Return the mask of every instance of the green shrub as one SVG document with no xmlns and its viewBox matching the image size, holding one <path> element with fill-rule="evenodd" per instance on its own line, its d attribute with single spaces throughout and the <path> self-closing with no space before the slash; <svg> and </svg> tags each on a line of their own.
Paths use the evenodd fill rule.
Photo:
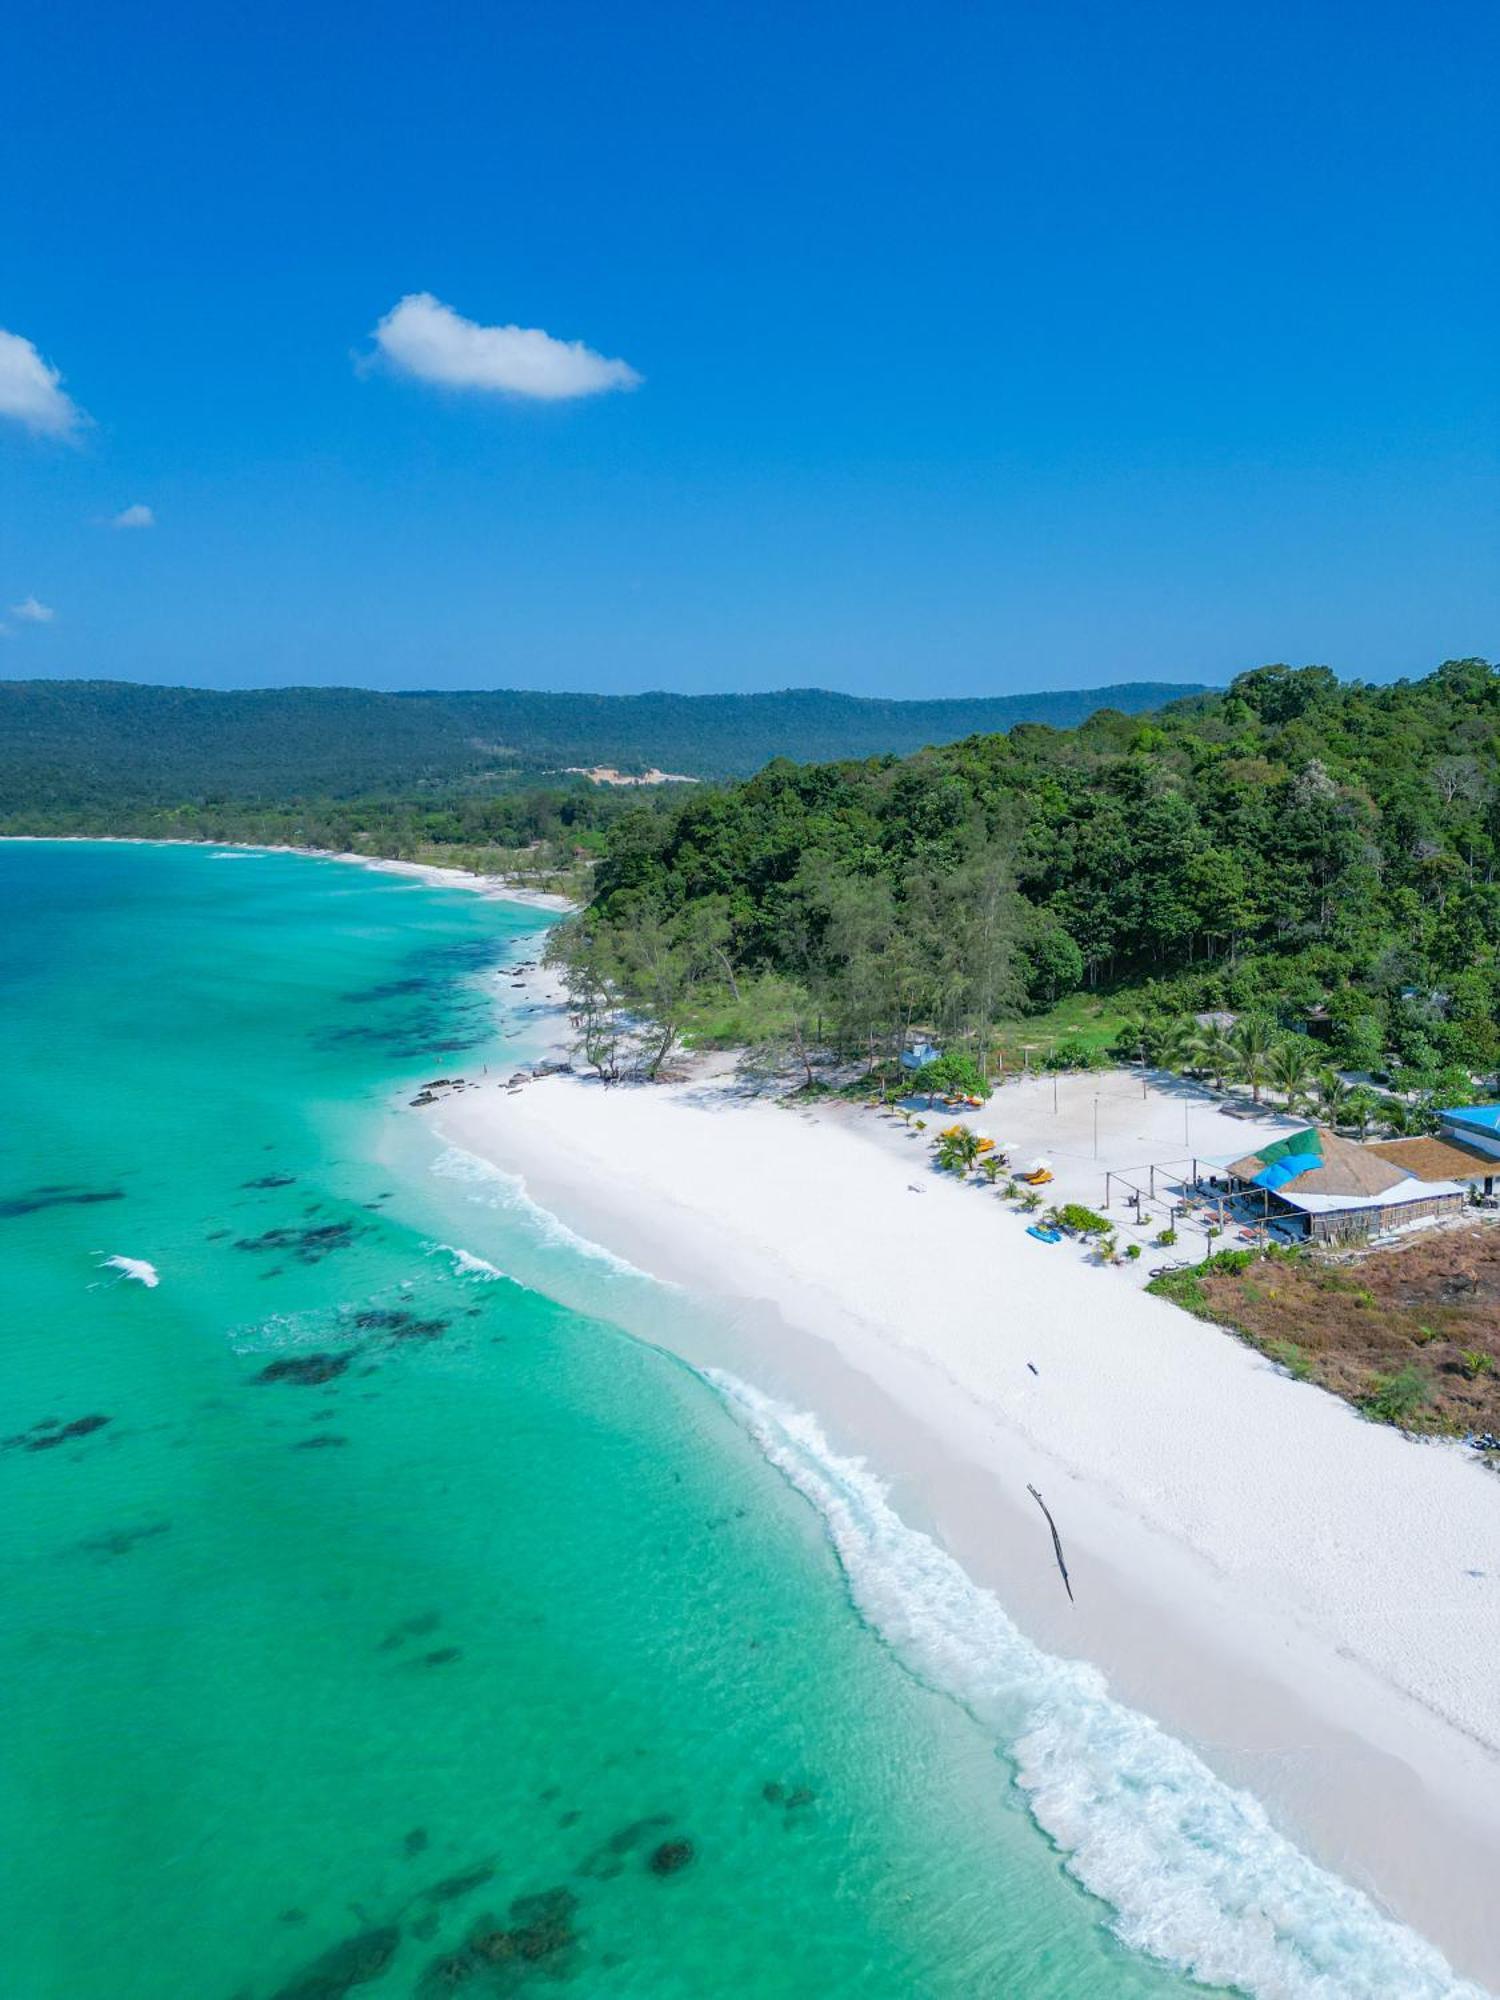
<svg viewBox="0 0 1500 2000">
<path fill-rule="evenodd" d="M 1110 1231 L 1111 1226 L 1107 1218 L 1081 1204 L 1070 1203 L 1060 1206 L 1055 1212 L 1058 1226 L 1070 1233 L 1085 1236 L 1096 1235 Z"/>
<path fill-rule="evenodd" d="M 1306 1351 L 1293 1341 L 1279 1340 L 1270 1344 L 1267 1352 L 1272 1359 L 1296 1380 L 1307 1381 L 1312 1373 L 1312 1362 Z"/>
<path fill-rule="evenodd" d="M 1394 1374 L 1374 1377 L 1369 1391 L 1360 1400 L 1360 1408 L 1374 1420 L 1399 1426 L 1405 1424 L 1420 1408 L 1431 1400 L 1431 1390 L 1425 1378 L 1414 1364 L 1408 1364 Z"/>
<path fill-rule="evenodd" d="M 1166 1299 L 1198 1317 L 1212 1319 L 1215 1315 L 1202 1289 L 1196 1268 L 1164 1272 L 1149 1281 L 1146 1289 L 1153 1294 Z"/>
<path fill-rule="evenodd" d="M 1174 1227 L 1163 1227 L 1154 1240 L 1158 1246 L 1166 1248 L 1174 1246 L 1178 1240 L 1178 1234 Z"/>
<path fill-rule="evenodd" d="M 923 1066 L 912 1074 L 908 1088 L 911 1092 L 930 1096 L 989 1096 L 989 1087 L 974 1059 L 962 1051 L 949 1051 Z"/>
<path fill-rule="evenodd" d="M 1227 1250 L 1214 1253 L 1205 1259 L 1201 1269 L 1207 1272 L 1231 1274 L 1246 1271 L 1258 1260 L 1255 1252 L 1248 1250 Z"/>
<path fill-rule="evenodd" d="M 1142 1246 L 1137 1242 L 1132 1242 L 1126 1245 L 1125 1252 L 1126 1258 L 1131 1261 L 1138 1261 L 1142 1254 Z"/>
</svg>

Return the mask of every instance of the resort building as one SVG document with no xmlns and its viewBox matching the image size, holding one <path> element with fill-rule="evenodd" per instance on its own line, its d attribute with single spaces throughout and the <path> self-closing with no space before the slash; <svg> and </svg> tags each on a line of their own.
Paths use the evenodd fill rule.
<svg viewBox="0 0 1500 2000">
<path fill-rule="evenodd" d="M 1469 1193 L 1466 1183 L 1457 1178 L 1429 1178 L 1415 1171 L 1414 1164 L 1388 1157 L 1388 1147 L 1362 1145 L 1321 1128 L 1305 1128 L 1228 1165 L 1225 1171 L 1240 1193 L 1260 1193 L 1267 1218 L 1293 1221 L 1308 1238 L 1327 1243 L 1357 1242 L 1378 1233 L 1400 1230 L 1463 1210 Z M 1420 1141 L 1397 1144 L 1432 1144 Z"/>
<path fill-rule="evenodd" d="M 1455 1108 L 1438 1112 L 1441 1127 L 1438 1135 L 1379 1142 L 1369 1148 L 1389 1163 L 1424 1181 L 1460 1183 L 1485 1196 L 1492 1196 L 1500 1179 L 1500 1105 Z"/>
<path fill-rule="evenodd" d="M 1500 1105 L 1491 1104 L 1441 1110 L 1439 1114 L 1442 1141 L 1461 1150 L 1469 1158 L 1478 1163 L 1479 1173 L 1472 1172 L 1464 1177 L 1473 1180 L 1483 1176 L 1485 1193 L 1494 1192 L 1494 1181 L 1500 1177 Z"/>
</svg>

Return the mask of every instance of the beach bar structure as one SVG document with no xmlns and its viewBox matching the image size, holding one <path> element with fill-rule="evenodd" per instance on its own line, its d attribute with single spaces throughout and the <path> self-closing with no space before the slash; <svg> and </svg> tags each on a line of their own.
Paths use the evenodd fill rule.
<svg viewBox="0 0 1500 2000">
<path fill-rule="evenodd" d="M 1456 1179 L 1423 1178 L 1400 1161 L 1384 1157 L 1385 1149 L 1353 1142 L 1322 1128 L 1308 1127 L 1227 1165 L 1223 1170 L 1236 1193 L 1260 1193 L 1269 1215 L 1293 1222 L 1309 1240 L 1333 1244 L 1357 1242 L 1385 1232 L 1405 1229 L 1462 1211 L 1468 1197 L 1468 1185 Z"/>
<path fill-rule="evenodd" d="M 1438 1143 L 1452 1149 L 1456 1157 L 1467 1161 L 1468 1170 L 1458 1176 L 1472 1182 L 1482 1182 L 1484 1194 L 1494 1193 L 1496 1181 L 1500 1179 L 1500 1105 L 1490 1104 L 1439 1110 L 1440 1134 Z"/>
</svg>

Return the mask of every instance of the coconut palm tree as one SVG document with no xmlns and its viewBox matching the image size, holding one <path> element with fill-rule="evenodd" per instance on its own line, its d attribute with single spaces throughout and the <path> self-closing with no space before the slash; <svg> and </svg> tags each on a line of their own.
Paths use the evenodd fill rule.
<svg viewBox="0 0 1500 2000">
<path fill-rule="evenodd" d="M 1266 1068 L 1270 1082 L 1283 1094 L 1287 1109 L 1291 1112 L 1305 1099 L 1312 1073 L 1312 1068 L 1303 1037 L 1287 1037 L 1277 1044 L 1267 1060 Z"/>
<path fill-rule="evenodd" d="M 1345 1108 L 1346 1117 L 1358 1124 L 1361 1143 L 1367 1138 L 1370 1123 L 1380 1110 L 1380 1103 L 1375 1093 L 1365 1086 L 1359 1086 L 1348 1093 Z"/>
<path fill-rule="evenodd" d="M 971 1169 L 979 1155 L 980 1148 L 978 1136 L 969 1128 L 960 1123 L 944 1130 L 934 1143 L 937 1162 L 941 1168 L 956 1173 L 961 1177 Z"/>
<path fill-rule="evenodd" d="M 1269 1063 L 1276 1046 L 1276 1039 L 1271 1030 L 1263 1021 L 1248 1017 L 1236 1026 L 1230 1038 L 1238 1058 L 1238 1074 L 1251 1085 L 1253 1102 L 1259 1105 L 1261 1089 L 1266 1079 Z"/>
<path fill-rule="evenodd" d="M 1154 1039 L 1152 1027 L 1144 1015 L 1138 1012 L 1131 1012 L 1123 1017 L 1115 1041 L 1115 1049 L 1126 1054 L 1128 1060 L 1138 1061 L 1144 1069 L 1150 1058 Z"/>
<path fill-rule="evenodd" d="M 1322 1115 L 1330 1127 L 1336 1130 L 1340 1121 L 1347 1117 L 1351 1089 L 1333 1069 L 1325 1069 L 1319 1072 L 1317 1083 L 1317 1102 Z"/>
<path fill-rule="evenodd" d="M 1216 1089 L 1223 1090 L 1226 1078 L 1237 1073 L 1240 1059 L 1238 1047 L 1232 1038 L 1220 1028 L 1210 1028 L 1197 1037 L 1194 1046 L 1197 1063 L 1211 1076 Z"/>
<path fill-rule="evenodd" d="M 1200 1059 L 1201 1032 L 1196 1022 L 1189 1016 L 1164 1024 L 1160 1031 L 1157 1059 L 1163 1066 L 1176 1071 L 1188 1071 L 1196 1067 Z"/>
<path fill-rule="evenodd" d="M 1402 1098 L 1394 1096 L 1386 1096 L 1379 1099 L 1379 1116 L 1389 1137 L 1398 1138 L 1416 1135 L 1423 1129 L 1419 1111 Z"/>
<path fill-rule="evenodd" d="M 1413 1100 L 1398 1094 L 1384 1095 L 1373 1093 L 1377 1109 L 1375 1115 L 1384 1126 L 1391 1137 L 1419 1136 L 1437 1132 L 1440 1123 L 1431 1094 Z"/>
</svg>

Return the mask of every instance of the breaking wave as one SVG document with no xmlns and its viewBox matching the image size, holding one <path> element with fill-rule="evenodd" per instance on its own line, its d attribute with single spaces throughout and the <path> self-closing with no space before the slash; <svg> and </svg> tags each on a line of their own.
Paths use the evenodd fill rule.
<svg viewBox="0 0 1500 2000">
<path fill-rule="evenodd" d="M 1113 1927 L 1123 1942 L 1204 1982 L 1275 2000 L 1485 2000 L 1479 1988 L 1457 1978 L 1436 1949 L 1302 1853 L 1276 1829 L 1256 1798 L 1221 1781 L 1189 1748 L 1111 1697 L 1098 1669 L 1047 1655 L 1023 1636 L 997 1601 L 929 1538 L 906 1527 L 863 1462 L 835 1454 L 815 1418 L 774 1402 L 732 1376 L 710 1369 L 705 1373 L 769 1459 L 821 1515 L 858 1612 L 922 1681 L 959 1701 L 1002 1745 L 1036 1822 L 1062 1851 L 1068 1871 L 1115 1912 Z"/>
<path fill-rule="evenodd" d="M 156 1267 L 149 1261 L 120 1254 L 103 1255 L 102 1268 L 117 1270 L 123 1279 L 137 1282 L 148 1288 L 155 1288 L 159 1283 L 159 1274 Z"/>
<path fill-rule="evenodd" d="M 501 1280 L 508 1275 L 488 1260 L 462 1248 L 445 1243 L 433 1243 L 428 1246 L 427 1255 L 447 1255 L 452 1261 L 455 1273 L 460 1276 L 471 1276 L 487 1282 Z"/>
<path fill-rule="evenodd" d="M 539 1241 L 549 1247 L 564 1248 L 629 1277 L 647 1280 L 654 1285 L 665 1284 L 617 1254 L 575 1232 L 528 1195 L 524 1180 L 461 1148 L 451 1146 L 433 1163 L 432 1172 L 469 1186 L 471 1199 L 493 1209 L 511 1211 L 523 1219 Z"/>
</svg>

